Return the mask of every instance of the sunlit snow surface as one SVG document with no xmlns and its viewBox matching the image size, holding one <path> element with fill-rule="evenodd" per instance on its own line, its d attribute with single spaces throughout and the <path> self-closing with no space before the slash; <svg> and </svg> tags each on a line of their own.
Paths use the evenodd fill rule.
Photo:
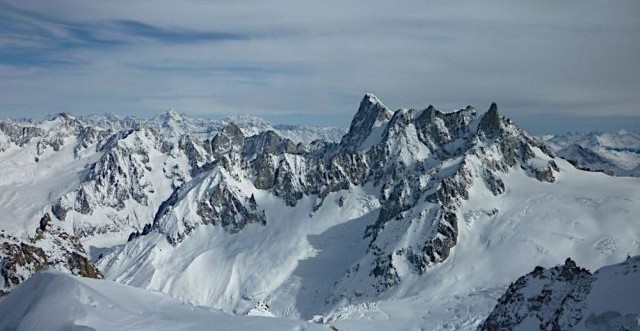
<svg viewBox="0 0 640 331">
<path fill-rule="evenodd" d="M 28 280 L 14 291 L 11 295 L 0 301 L 0 329 L 21 331 L 52 330 L 78 331 L 99 330 L 223 330 L 326 330 L 327 328 L 299 321 L 263 317 L 233 316 L 208 308 L 185 305 L 167 295 L 156 292 L 148 291 L 108 281 L 76 277 L 55 271 L 46 271 L 38 274 Z"/>
<path fill-rule="evenodd" d="M 332 323 L 339 330 L 473 330 L 485 318 L 509 283 L 540 265 L 548 267 L 560 264 L 569 256 L 592 271 L 602 266 L 623 261 L 627 256 L 640 254 L 640 179 L 611 177 L 603 174 L 576 170 L 567 162 L 556 160 L 560 169 L 555 183 L 540 182 L 516 166 L 508 174 L 500 173 L 507 191 L 495 197 L 486 187 L 483 180 L 477 177 L 459 211 L 459 234 L 457 244 L 445 262 L 431 267 L 422 276 L 400 270 L 401 283 L 378 297 L 346 302 L 331 301 L 346 270 L 364 257 L 368 242 L 363 237 L 364 229 L 375 222 L 380 211 L 379 188 L 359 186 L 329 194 L 320 208 L 315 211 L 316 197 L 305 196 L 292 208 L 268 191 L 257 190 L 250 181 L 243 179 L 227 182 L 246 196 L 254 195 L 257 203 L 267 213 L 267 225 L 251 224 L 233 235 L 216 226 L 199 226 L 177 246 L 172 246 L 157 232 L 142 236 L 106 254 L 99 264 L 107 279 L 138 287 L 130 287 L 107 281 L 82 279 L 54 272 L 41 273 L 16 289 L 10 296 L 0 300 L 0 330 L 89 330 L 85 326 L 100 330 L 327 330 Z M 0 181 L 0 213 L 2 229 L 15 234 L 33 234 L 40 217 L 60 195 L 78 186 L 84 167 L 99 157 L 88 150 L 77 159 L 73 155 L 74 142 L 68 141 L 59 152 L 47 151 L 35 163 L 33 146 L 5 149 L 0 160 L 4 173 Z M 427 152 L 409 140 L 410 135 L 398 137 L 393 157 L 410 165 L 412 160 L 425 158 Z M 154 210 L 170 193 L 170 182 L 160 178 L 144 177 L 158 186 L 151 204 Z M 85 241 L 85 245 L 101 247 L 124 242 L 129 231 L 123 231 L 116 237 L 96 237 Z M 386 235 L 402 238 L 420 235 L 420 226 Z M 150 155 L 152 169 L 160 169 L 165 161 L 162 155 L 154 152 Z M 188 126 L 196 125 L 171 112 L 167 119 Z M 186 204 L 175 207 L 188 217 L 193 212 Z M 378 142 L 378 133 L 373 132 L 364 146 Z M 229 314 L 273 315 L 279 318 L 235 316 Z M 441 166 L 444 173 L 458 163 L 457 159 Z M 154 212 L 147 210 L 141 219 L 151 221 Z M 96 223 L 104 221 L 104 215 L 97 211 Z M 139 208 L 128 204 L 125 213 Z M 185 165 L 184 158 L 178 157 L 175 162 Z M 401 245 L 389 239 L 388 245 Z M 195 308 L 192 304 L 213 308 Z M 323 326 L 304 321 L 314 320 Z M 372 284 L 359 284 L 364 289 Z"/>
<path fill-rule="evenodd" d="M 29 234 L 33 235 L 39 219 L 62 194 L 77 187 L 81 180 L 83 171 L 86 165 L 97 160 L 95 153 L 87 152 L 74 159 L 73 152 L 76 142 L 74 137 L 68 137 L 66 142 L 59 151 L 47 150 L 39 157 L 39 161 L 35 163 L 36 151 L 36 144 L 29 144 L 22 147 L 12 146 L 0 153 L 0 168 L 2 172 L 0 179 L 0 229 L 18 236 Z"/>
<path fill-rule="evenodd" d="M 537 265 L 554 266 L 571 257 L 592 271 L 602 266 L 623 261 L 627 256 L 640 253 L 640 225 L 637 216 L 640 212 L 640 179 L 621 178 L 577 170 L 565 161 L 558 160 L 560 171 L 556 183 L 538 182 L 517 168 L 502 177 L 508 191 L 496 198 L 478 179 L 471 189 L 469 200 L 463 204 L 458 243 L 450 257 L 421 276 L 406 274 L 399 285 L 375 302 L 354 302 L 345 306 L 330 306 L 324 301 L 334 289 L 332 285 L 344 269 L 363 253 L 362 229 L 374 221 L 379 203 L 363 188 L 333 193 L 316 213 L 311 212 L 312 201 L 305 197 L 295 209 L 287 206 L 265 192 L 255 191 L 259 205 L 264 206 L 271 222 L 267 226 L 253 225 L 232 236 L 214 227 L 201 227 L 178 246 L 172 247 L 158 235 L 143 236 L 101 264 L 108 278 L 133 285 L 161 291 L 191 303 L 210 306 L 237 313 L 245 312 L 256 299 L 268 301 L 272 314 L 292 318 L 310 318 L 317 313 L 315 320 L 351 330 L 368 325 L 383 329 L 472 330 L 485 318 L 509 283 L 529 272 Z M 348 196 L 345 208 L 335 208 L 340 195 Z"/>
</svg>

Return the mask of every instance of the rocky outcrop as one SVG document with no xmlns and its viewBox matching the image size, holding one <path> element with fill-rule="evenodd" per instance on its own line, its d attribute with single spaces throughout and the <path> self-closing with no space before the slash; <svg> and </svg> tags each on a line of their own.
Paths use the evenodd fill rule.
<svg viewBox="0 0 640 331">
<path fill-rule="evenodd" d="M 214 155 L 218 158 L 223 155 L 236 151 L 236 152 L 242 149 L 244 144 L 245 139 L 244 135 L 237 125 L 231 123 L 227 125 L 217 134 L 214 137 L 211 141 L 211 149 Z"/>
<path fill-rule="evenodd" d="M 631 293 L 637 292 L 640 276 L 640 256 L 634 256 L 620 263 L 604 267 L 593 273 L 577 266 L 575 262 L 569 258 L 561 265 L 551 268 L 536 267 L 531 273 L 521 277 L 511 285 L 498 301 L 494 309 L 477 330 L 492 331 L 522 329 L 553 330 L 637 330 L 640 304 Z M 628 293 L 633 297 L 628 297 L 624 293 Z"/>
<path fill-rule="evenodd" d="M 402 109 L 392 112 L 373 95 L 367 94 L 363 98 L 347 132 L 339 143 L 316 141 L 306 145 L 281 136 L 274 127 L 256 130 L 230 122 L 224 124 L 193 120 L 172 110 L 149 121 L 121 121 L 98 128 L 68 116 L 56 117 L 58 134 L 41 133 L 26 128 L 19 136 L 19 130 L 6 126 L 2 131 L 10 132 L 15 142 L 30 141 L 32 135 L 48 136 L 43 152 L 55 151 L 75 138 L 75 156 L 91 154 L 91 161 L 82 173 L 81 183 L 58 199 L 51 209 L 56 219 L 44 223 L 68 222 L 74 236 L 85 237 L 108 234 L 131 240 L 152 233 L 159 233 L 173 245 L 178 245 L 200 226 L 216 227 L 233 235 L 250 226 L 269 226 L 260 197 L 276 198 L 283 202 L 283 208 L 298 208 L 305 197 L 311 198 L 308 214 L 312 215 L 320 210 L 331 193 L 364 186 L 380 206 L 375 221 L 368 224 L 362 236 L 367 243 L 366 255 L 349 268 L 344 277 L 344 283 L 336 285 L 336 294 L 356 287 L 343 284 L 370 278 L 374 293 L 381 293 L 401 281 L 398 270 L 409 270 L 418 275 L 448 258 L 458 241 L 460 207 L 469 196 L 469 188 L 478 183 L 497 196 L 508 190 L 501 178 L 504 173 L 519 169 L 539 181 L 553 182 L 559 169 L 545 146 L 499 114 L 497 104 L 492 104 L 487 112 L 481 113 L 470 107 L 451 112 L 442 112 L 430 106 L 425 109 Z M 367 295 L 368 289 L 359 289 L 344 296 Z M 73 268 L 84 269 L 82 262 Z"/>
<path fill-rule="evenodd" d="M 197 213 L 202 219 L 205 224 L 219 225 L 229 232 L 234 233 L 243 229 L 247 224 L 254 223 L 265 225 L 266 223 L 265 213 L 258 209 L 254 196 L 247 199 L 242 199 L 238 194 L 234 194 L 225 184 L 219 183 L 212 190 L 208 198 L 200 203 Z"/>
<path fill-rule="evenodd" d="M 591 290 L 592 274 L 585 269 L 578 267 L 574 261 L 568 258 L 563 265 L 558 266 L 548 269 L 537 267 L 530 273 L 520 278 L 515 282 L 511 284 L 506 292 L 498 301 L 497 305 L 479 329 L 488 331 L 511 330 L 522 324 L 527 320 L 528 325 L 536 325 L 539 330 L 568 330 L 574 327 L 583 317 L 581 313 L 583 302 Z"/>
<path fill-rule="evenodd" d="M 191 183 L 174 192 L 160 207 L 151 225 L 145 227 L 142 233 L 137 232 L 129 236 L 129 240 L 134 239 L 139 236 L 148 234 L 153 230 L 163 233 L 170 244 L 177 245 L 187 236 L 199 227 L 208 225 L 220 227 L 229 233 L 236 233 L 250 224 L 266 225 L 267 220 L 263 210 L 259 208 L 253 195 L 247 196 L 242 190 L 238 188 L 238 184 L 231 174 L 218 164 L 209 173 L 200 174 L 203 181 L 197 185 Z M 195 212 L 188 215 L 181 214 L 183 204 Z"/>
<path fill-rule="evenodd" d="M 19 147 L 22 147 L 33 139 L 42 135 L 44 130 L 34 126 L 23 126 L 11 123 L 0 122 L 0 132 L 7 138 L 8 142 L 14 144 Z M 4 145 L 1 150 L 5 150 L 10 146 Z"/>
<path fill-rule="evenodd" d="M 42 218 L 34 236 L 23 240 L 0 232 L 0 274 L 2 278 L 0 282 L 0 292 L 7 292 L 32 275 L 46 267 L 50 267 L 67 271 L 75 275 L 93 278 L 101 278 L 102 276 L 100 272 L 89 259 L 82 245 L 77 237 L 70 235 L 51 224 L 51 217 L 46 213 Z"/>
<path fill-rule="evenodd" d="M 97 161 L 89 164 L 84 177 L 78 188 L 63 195 L 52 207 L 53 214 L 60 220 L 70 220 L 74 227 L 74 234 L 83 237 L 106 233 L 121 233 L 124 237 L 132 231 L 141 231 L 144 224 L 148 224 L 162 201 L 168 198 L 173 190 L 181 186 L 199 172 L 212 158 L 209 144 L 193 138 L 189 135 L 177 132 L 174 136 L 159 132 L 147 126 L 137 126 L 134 128 L 118 132 L 101 141 L 97 146 L 100 156 Z M 107 215 L 107 219 L 101 218 L 101 222 L 96 222 L 93 216 L 96 212 Z"/>
<path fill-rule="evenodd" d="M 224 127 L 211 141 L 213 159 L 191 183 L 178 189 L 156 218 L 154 229 L 164 233 L 171 243 L 176 244 L 197 227 L 205 225 L 219 226 L 233 234 L 249 224 L 267 224 L 269 220 L 261 213 L 260 202 L 251 201 L 239 187 L 251 183 L 254 188 L 267 191 L 284 201 L 287 206 L 295 207 L 304 196 L 317 196 L 311 212 L 319 210 L 329 193 L 348 189 L 353 186 L 368 185 L 378 192 L 381 206 L 376 222 L 368 226 L 363 236 L 368 242 L 367 257 L 345 272 L 345 283 L 371 277 L 376 294 L 394 286 L 400 281 L 397 270 L 401 262 L 418 275 L 430 267 L 447 259 L 458 240 L 458 209 L 469 196 L 469 187 L 480 181 L 495 195 L 503 194 L 507 188 L 500 175 L 518 167 L 537 180 L 553 182 L 559 170 L 547 149 L 526 133 L 499 115 L 497 105 L 493 103 L 487 113 L 479 114 L 471 107 L 448 113 L 440 112 L 431 106 L 423 110 L 407 109 L 391 112 L 372 94 L 364 97 L 347 133 L 338 146 L 317 144 L 314 148 L 300 146 L 270 130 L 247 138 L 233 122 Z M 421 232 L 398 244 L 399 240 L 413 224 L 420 224 Z M 197 210 L 197 217 L 179 214 L 179 210 Z M 335 293 L 346 292 L 338 285 Z M 354 286 L 343 285 L 351 291 Z M 368 290 L 356 291 L 361 294 Z"/>
<path fill-rule="evenodd" d="M 341 147 L 348 150 L 352 150 L 358 147 L 366 140 L 374 126 L 381 126 L 392 117 L 393 113 L 372 94 L 366 94 L 361 102 L 358 110 L 351 123 L 349 131 L 342 139 L 340 143 Z"/>
</svg>

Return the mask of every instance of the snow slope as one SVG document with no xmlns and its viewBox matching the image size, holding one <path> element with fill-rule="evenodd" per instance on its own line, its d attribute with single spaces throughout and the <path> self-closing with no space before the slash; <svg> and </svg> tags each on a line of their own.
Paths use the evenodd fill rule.
<svg viewBox="0 0 640 331">
<path fill-rule="evenodd" d="M 55 271 L 42 271 L 26 281 L 7 297 L 0 301 L 0 330 L 26 331 L 79 330 L 125 330 L 129 331 L 154 330 L 282 330 L 327 330 L 327 328 L 296 321 L 263 317 L 240 317 L 228 315 L 208 308 L 183 305 L 178 301 L 163 294 L 144 290 L 107 281 L 82 278 Z"/>
<path fill-rule="evenodd" d="M 337 143 L 298 144 L 276 128 L 251 118 L 237 124 L 194 120 L 173 111 L 144 122 L 128 119 L 91 118 L 101 130 L 63 116 L 37 125 L 30 153 L 13 157 L 28 131 L 14 123 L 3 127 L 2 155 L 17 179 L 6 178 L 6 200 L 13 193 L 39 204 L 25 207 L 30 221 L 2 222 L 3 230 L 25 233 L 25 242 L 32 242 L 38 219 L 50 209 L 57 218 L 50 223 L 80 237 L 107 279 L 153 291 L 160 291 L 184 303 L 205 306 L 236 315 L 256 315 L 305 320 L 335 324 L 338 329 L 473 330 L 485 319 L 510 281 L 539 265 L 551 267 L 570 257 L 592 270 L 640 253 L 640 178 L 619 177 L 579 170 L 499 114 L 495 103 L 483 114 L 470 107 L 446 113 L 433 108 L 389 110 L 374 95 L 366 94 L 346 135 Z M 87 283 L 102 296 L 125 300 L 132 290 L 111 284 L 67 278 L 68 289 Z M 86 311 L 88 303 L 82 296 L 68 299 L 79 303 L 79 315 L 95 316 Z M 34 176 L 20 179 L 19 168 L 35 167 Z M 153 316 L 167 307 L 150 305 L 149 310 L 133 307 Z M 36 177 L 49 164 L 59 176 Z M 47 192 L 30 193 L 22 183 L 32 183 Z M 286 327 L 307 327 L 305 323 L 274 320 Z M 63 326 L 79 319 L 60 311 Z M 25 277 L 46 265 L 46 250 L 42 259 Z M 222 315 L 213 319 L 236 319 Z"/>
<path fill-rule="evenodd" d="M 210 308 L 187 305 L 161 293 L 127 286 L 108 281 L 81 278 L 49 269 L 39 273 L 22 284 L 8 296 L 0 301 L 0 328 L 19 331 L 58 330 L 307 330 L 467 330 L 474 330 L 482 321 L 495 302 L 501 291 L 478 289 L 468 294 L 428 299 L 422 296 L 398 300 L 387 300 L 344 308 L 324 320 L 317 318 L 315 323 L 276 318 L 230 315 Z M 632 328 L 636 326 L 640 304 L 636 296 L 630 294 L 640 291 L 640 258 L 635 257 L 621 263 L 601 268 L 592 275 L 583 269 L 567 265 L 546 270 L 541 269 L 519 279 L 495 310 L 501 309 L 501 322 L 505 329 L 512 329 L 516 321 L 518 330 L 538 329 L 539 322 L 528 313 L 554 317 L 558 304 L 578 318 L 570 330 L 610 330 L 624 326 Z M 551 293 L 551 300 L 541 301 L 542 309 L 528 310 L 527 306 L 513 303 L 514 292 L 533 298 L 549 297 L 541 288 Z M 267 305 L 262 305 L 262 311 L 254 310 L 253 314 L 269 315 Z M 575 301 L 566 300 L 566 295 L 572 295 Z M 517 319 L 515 311 L 522 315 Z M 521 316 L 531 316 L 526 320 Z"/>
<path fill-rule="evenodd" d="M 60 256 L 58 247 L 75 246 L 71 243 L 53 244 L 39 239 L 40 221 L 45 217 L 54 219 L 49 225 L 57 240 L 66 241 L 80 239 L 84 247 L 73 252 L 85 256 L 86 252 L 95 260 L 114 246 L 123 244 L 132 233 L 143 231 L 145 225 L 151 221 L 163 201 L 169 198 L 175 189 L 191 179 L 205 164 L 211 161 L 211 138 L 216 135 L 226 122 L 191 118 L 172 110 L 147 120 L 111 115 L 88 116 L 77 118 L 65 112 L 42 120 L 0 120 L 0 165 L 2 172 L 0 179 L 0 232 L 3 236 L 0 242 L 1 271 L 4 277 L 0 291 L 8 291 L 16 282 L 8 279 L 23 279 L 42 266 L 64 259 L 76 260 L 75 256 Z M 299 140 L 330 136 L 339 133 L 340 129 L 285 126 L 279 130 Z M 262 126 L 251 127 L 255 121 L 245 122 L 247 130 L 257 133 L 277 128 L 262 120 Z M 32 267 L 16 276 L 6 268 L 19 265 Z M 16 255 L 18 251 L 37 258 L 26 263 Z M 33 255 L 28 250 L 45 249 Z M 28 251 L 18 248 L 22 242 Z"/>
<path fill-rule="evenodd" d="M 7 233 L 21 237 L 34 234 L 39 220 L 60 195 L 78 186 L 81 180 L 83 171 L 86 165 L 97 160 L 96 156 L 89 148 L 78 150 L 79 140 L 74 129 L 68 130 L 66 118 L 59 117 L 52 120 L 42 122 L 37 128 L 47 130 L 45 134 L 37 136 L 22 144 L 16 143 L 5 132 L 0 132 L 0 140 L 5 140 L 0 152 L 0 168 L 2 172 L 0 179 L 0 228 Z M 55 136 L 59 144 L 56 150 L 48 146 L 50 136 Z"/>
<path fill-rule="evenodd" d="M 282 200 L 255 189 L 244 183 L 245 195 L 254 194 L 258 204 L 263 207 L 269 222 L 267 226 L 252 223 L 237 233 L 228 233 L 219 227 L 203 226 L 197 228 L 177 246 L 171 246 L 159 233 L 142 236 L 128 243 L 114 259 L 106 258 L 98 263 L 101 268 L 108 271 L 108 277 L 119 282 L 165 292 L 180 299 L 194 304 L 211 306 L 231 312 L 244 313 L 255 306 L 259 300 L 266 300 L 277 316 L 298 317 L 300 313 L 313 314 L 324 298 L 319 293 L 326 295 L 348 266 L 363 252 L 367 244 L 360 239 L 365 226 L 371 223 L 379 205 L 376 199 L 357 187 L 347 192 L 328 195 L 326 204 L 315 213 L 311 213 L 313 201 L 308 198 L 302 200 L 297 208 L 287 207 Z M 341 196 L 347 197 L 344 208 L 335 208 Z"/>
<path fill-rule="evenodd" d="M 538 265 L 553 266 L 570 256 L 591 269 L 620 261 L 627 256 L 640 253 L 640 224 L 636 216 L 640 211 L 640 179 L 614 177 L 578 170 L 565 161 L 547 154 L 525 133 L 497 115 L 496 106 L 480 117 L 470 108 L 446 115 L 431 108 L 423 111 L 399 110 L 392 116 L 381 104 L 367 95 L 351 127 L 364 132 L 350 132 L 340 148 L 353 160 L 364 153 L 368 156 L 354 166 L 355 180 L 374 162 L 380 162 L 380 179 L 349 184 L 323 196 L 312 188 L 313 169 L 327 167 L 302 155 L 290 153 L 272 154 L 277 173 L 285 175 L 284 194 L 300 192 L 299 197 L 279 196 L 278 186 L 257 189 L 251 161 L 244 162 L 234 152 L 222 158 L 233 160 L 204 172 L 180 190 L 155 220 L 152 232 L 126 243 L 98 263 L 109 279 L 170 294 L 185 301 L 243 315 L 265 301 L 275 316 L 332 321 L 348 318 L 347 324 L 369 318 L 385 324 L 387 314 L 400 311 L 411 321 L 435 329 L 446 329 L 451 325 L 472 330 L 488 314 L 498 296 L 511 280 Z M 201 204 L 211 200 L 212 192 L 231 201 L 255 201 L 256 213 L 265 212 L 265 222 L 252 222 L 243 211 L 235 220 L 202 217 Z M 453 241 L 448 255 L 425 256 L 431 241 Z M 371 147 L 369 138 L 378 125 L 386 128 Z M 349 166 L 338 163 L 341 171 L 350 172 Z M 446 231 L 455 225 L 456 231 Z"/>
</svg>

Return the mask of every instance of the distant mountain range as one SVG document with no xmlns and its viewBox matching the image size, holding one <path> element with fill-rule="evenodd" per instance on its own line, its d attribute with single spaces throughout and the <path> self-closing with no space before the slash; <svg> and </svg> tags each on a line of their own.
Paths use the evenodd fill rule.
<svg viewBox="0 0 640 331">
<path fill-rule="evenodd" d="M 229 314 L 282 317 L 311 323 L 194 312 L 196 321 L 219 321 L 225 325 L 247 329 L 263 327 L 308 328 L 366 329 L 375 326 L 382 329 L 472 330 L 477 328 L 520 324 L 519 318 L 508 318 L 512 305 L 491 311 L 509 283 L 539 265 L 552 268 L 569 257 L 592 271 L 640 253 L 640 179 L 621 171 L 635 162 L 637 135 L 622 132 L 617 135 L 594 135 L 594 139 L 574 136 L 536 138 L 499 114 L 496 103 L 481 112 L 471 107 L 445 113 L 434 108 L 389 110 L 376 96 L 367 93 L 362 100 L 348 130 L 274 125 L 250 116 L 217 121 L 193 119 L 172 110 L 149 120 L 111 116 L 76 117 L 64 113 L 43 121 L 9 120 L 0 122 L 0 228 L 1 290 L 12 293 L 0 303 L 0 311 L 8 311 L 4 301 L 20 306 L 26 325 L 15 315 L 0 320 L 0 327 L 33 330 L 41 310 L 49 295 L 62 296 L 69 305 L 88 305 L 57 320 L 63 329 L 75 325 L 96 328 L 96 321 L 109 315 L 108 305 L 115 307 L 113 318 L 135 320 L 135 311 L 153 313 L 186 309 L 177 302 L 209 307 Z M 148 329 L 172 329 L 176 322 L 161 318 L 156 325 L 143 318 L 139 322 Z M 28 279 L 42 269 L 53 269 L 80 276 L 107 279 L 102 281 L 82 280 L 50 270 Z M 588 152 L 568 154 L 570 146 L 579 146 Z M 140 305 L 122 303 L 132 297 L 142 297 Z M 34 288 L 43 288 L 42 298 L 30 296 Z M 145 290 L 160 291 L 175 299 L 169 299 Z M 150 305 L 153 300 L 167 300 L 167 305 Z M 115 324 L 112 329 L 126 329 L 126 323 Z M 501 298 L 498 304 L 520 304 Z M 141 288 L 135 289 L 111 283 L 107 280 Z M 621 175 L 610 176 L 587 168 Z"/>
<path fill-rule="evenodd" d="M 593 132 L 584 134 L 582 133 L 570 133 L 562 135 L 552 136 L 546 136 L 541 139 L 559 156 L 568 160 L 578 167 L 586 170 L 601 171 L 611 175 L 622 176 L 631 176 L 636 177 L 640 176 L 640 133 L 622 130 L 615 133 L 601 133 Z"/>
</svg>

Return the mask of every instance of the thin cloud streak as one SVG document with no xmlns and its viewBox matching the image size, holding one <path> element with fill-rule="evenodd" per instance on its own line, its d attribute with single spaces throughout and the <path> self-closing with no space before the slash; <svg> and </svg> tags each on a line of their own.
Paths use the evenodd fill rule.
<svg viewBox="0 0 640 331">
<path fill-rule="evenodd" d="M 523 117 L 533 114 L 563 114 L 567 116 L 634 116 L 640 112 L 640 46 L 636 41 L 640 29 L 638 1 L 533 1 L 451 2 L 407 1 L 402 4 L 372 1 L 306 3 L 293 1 L 153 1 L 147 0 L 91 2 L 66 0 L 59 4 L 7 0 L 0 7 L 0 74 L 0 114 L 8 116 L 28 114 L 37 115 L 59 111 L 86 113 L 112 112 L 145 116 L 173 107 L 191 114 L 206 115 L 248 113 L 285 119 L 288 113 L 296 124 L 323 114 L 335 117 L 337 126 L 352 114 L 364 92 L 377 93 L 386 104 L 395 107 L 423 107 L 431 103 L 446 111 L 471 104 L 481 108 L 496 100 L 505 114 Z"/>
</svg>

